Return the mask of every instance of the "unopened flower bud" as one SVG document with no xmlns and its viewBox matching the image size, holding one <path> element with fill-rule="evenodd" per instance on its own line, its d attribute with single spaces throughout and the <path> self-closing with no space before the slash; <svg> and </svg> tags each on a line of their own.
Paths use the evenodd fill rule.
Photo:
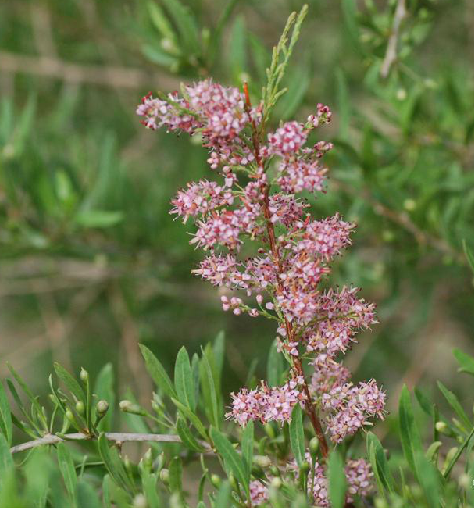
<svg viewBox="0 0 474 508">
<path fill-rule="evenodd" d="M 127 413 L 134 414 L 140 416 L 146 416 L 147 414 L 145 410 L 138 405 L 136 404 L 131 403 L 133 402 L 126 400 L 122 400 L 124 401 L 120 401 L 119 406 L 120 410 Z"/>
<path fill-rule="evenodd" d="M 450 449 L 446 455 L 442 470 L 442 474 L 444 474 L 446 471 L 455 455 L 458 453 L 458 448 L 456 447 L 454 447 Z"/>
<path fill-rule="evenodd" d="M 231 472 L 228 477 L 230 484 L 231 485 L 233 489 L 238 490 L 239 488 L 239 487 L 234 475 Z"/>
<path fill-rule="evenodd" d="M 132 405 L 132 402 L 128 400 L 123 400 L 119 402 L 119 407 L 121 411 L 127 412 L 129 407 L 133 406 Z"/>
<path fill-rule="evenodd" d="M 99 400 L 96 407 L 97 409 L 97 413 L 101 416 L 105 415 L 107 412 L 109 408 L 109 404 L 108 402 L 104 400 Z"/>
<path fill-rule="evenodd" d="M 435 425 L 436 430 L 441 433 L 446 434 L 448 430 L 448 427 L 446 423 L 441 421 L 437 421 Z"/>
<path fill-rule="evenodd" d="M 153 466 L 153 462 L 152 451 L 150 447 L 146 452 L 143 457 L 143 466 L 147 469 L 151 471 Z"/>
<path fill-rule="evenodd" d="M 267 456 L 258 455 L 254 456 L 254 462 L 259 466 L 263 468 L 265 468 L 269 467 L 272 463 L 271 459 Z"/>
<path fill-rule="evenodd" d="M 280 471 L 277 466 L 273 466 L 270 468 L 270 472 L 272 476 L 280 476 Z"/>
<path fill-rule="evenodd" d="M 311 467 L 308 461 L 303 461 L 300 467 L 300 471 L 304 473 L 306 473 L 310 471 Z"/>
<path fill-rule="evenodd" d="M 128 456 L 127 455 L 123 455 L 125 456 L 122 456 L 122 460 L 125 468 L 126 469 L 129 471 L 131 470 L 132 464 Z"/>
<path fill-rule="evenodd" d="M 212 474 L 211 477 L 211 482 L 213 486 L 217 488 L 220 486 L 221 482 L 221 480 L 219 476 L 215 474 Z"/>
<path fill-rule="evenodd" d="M 271 487 L 275 489 L 279 489 L 281 487 L 282 483 L 280 478 L 278 477 L 276 477 L 271 480 Z"/>
<path fill-rule="evenodd" d="M 414 211 L 416 208 L 417 204 L 415 200 L 411 199 L 406 199 L 403 204 L 404 208 L 408 211 Z"/>
<path fill-rule="evenodd" d="M 81 401 L 77 401 L 76 406 L 76 410 L 79 415 L 83 415 L 85 410 L 85 406 L 83 402 Z"/>
<path fill-rule="evenodd" d="M 169 470 L 167 469 L 161 469 L 159 476 L 161 481 L 167 484 L 169 481 Z"/>
<path fill-rule="evenodd" d="M 317 437 L 313 437 L 310 441 L 309 446 L 310 451 L 312 454 L 316 454 L 319 448 L 319 441 Z"/>
<path fill-rule="evenodd" d="M 460 487 L 466 490 L 472 487 L 472 482 L 468 474 L 464 473 L 460 475 L 458 482 Z"/>
<path fill-rule="evenodd" d="M 148 508 L 148 505 L 145 496 L 142 494 L 138 494 L 134 497 L 133 504 L 133 508 Z"/>
<path fill-rule="evenodd" d="M 386 500 L 382 498 L 376 498 L 374 504 L 375 508 L 388 508 L 388 506 Z"/>
<path fill-rule="evenodd" d="M 86 382 L 88 381 L 88 373 L 85 369 L 81 367 L 80 376 L 81 381 L 85 383 Z"/>
<path fill-rule="evenodd" d="M 66 418 L 71 422 L 73 422 L 74 424 L 75 420 L 74 415 L 70 409 L 67 409 L 65 413 Z"/>
</svg>

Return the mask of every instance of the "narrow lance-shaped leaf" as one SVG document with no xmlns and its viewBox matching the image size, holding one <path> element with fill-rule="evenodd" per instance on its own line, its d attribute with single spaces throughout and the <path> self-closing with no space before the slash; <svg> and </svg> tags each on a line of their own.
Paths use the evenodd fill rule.
<svg viewBox="0 0 474 508">
<path fill-rule="evenodd" d="M 409 465 L 413 472 L 416 474 L 415 454 L 421 452 L 421 443 L 418 430 L 414 418 L 410 395 L 408 389 L 404 384 L 399 403 L 399 425 L 403 451 Z"/>
<path fill-rule="evenodd" d="M 250 479 L 251 472 L 252 466 L 253 453 L 254 441 L 254 423 L 251 419 L 247 424 L 245 428 L 242 433 L 241 445 L 242 455 L 246 469 L 246 473 L 248 478 Z"/>
<path fill-rule="evenodd" d="M 470 421 L 455 394 L 450 391 L 439 381 L 437 383 L 438 387 L 450 405 L 452 407 L 463 424 L 469 429 L 472 425 Z"/>
<path fill-rule="evenodd" d="M 100 455 L 108 471 L 116 483 L 130 492 L 133 492 L 134 488 L 125 470 L 123 463 L 118 454 L 115 448 L 111 449 L 104 433 L 99 436 L 98 443 L 98 447 Z"/>
<path fill-rule="evenodd" d="M 194 379 L 188 354 L 184 346 L 183 346 L 178 353 L 175 367 L 175 383 L 178 399 L 185 405 L 194 411 L 196 406 L 195 399 L 195 394 Z"/>
<path fill-rule="evenodd" d="M 88 483 L 82 480 L 77 484 L 77 508 L 102 508 L 98 495 L 93 487 Z"/>
<path fill-rule="evenodd" d="M 180 457 L 175 457 L 170 461 L 169 472 L 169 485 L 171 492 L 177 492 L 182 493 L 182 463 Z"/>
<path fill-rule="evenodd" d="M 74 396 L 78 401 L 82 401 L 85 405 L 86 401 L 86 397 L 84 391 L 77 381 L 68 371 L 59 364 L 55 362 L 54 367 L 57 377 L 63 382 L 66 387 Z"/>
<path fill-rule="evenodd" d="M 384 490 L 393 491 L 394 485 L 393 478 L 390 471 L 384 449 L 381 444 L 376 435 L 371 432 L 367 432 L 367 450 L 370 462 L 380 490 L 383 494 Z"/>
<path fill-rule="evenodd" d="M 19 375 L 11 365 L 7 361 L 7 366 L 10 372 L 18 384 L 22 389 L 29 399 L 31 403 L 35 408 L 41 424 L 44 430 L 48 431 L 48 426 L 41 407 L 37 399 L 33 394 L 23 379 Z M 14 386 L 12 382 L 6 381 L 9 387 L 11 392 L 20 408 L 22 408 L 26 418 L 32 423 L 33 427 L 37 426 L 36 422 L 31 420 L 23 406 Z"/>
<path fill-rule="evenodd" d="M 161 389 L 171 398 L 177 398 L 177 395 L 173 385 L 166 371 L 162 365 L 153 353 L 144 345 L 140 344 L 140 348 L 145 361 L 146 367 L 150 375 L 157 386 Z"/>
<path fill-rule="evenodd" d="M 177 431 L 180 438 L 184 445 L 189 449 L 201 453 L 205 451 L 203 447 L 199 443 L 194 436 L 183 418 L 178 418 L 177 423 Z"/>
<path fill-rule="evenodd" d="M 303 414 L 302 409 L 300 404 L 296 404 L 292 412 L 291 422 L 289 427 L 290 433 L 290 438 L 291 448 L 296 461 L 300 468 L 305 459 L 305 441 L 303 425 Z"/>
<path fill-rule="evenodd" d="M 11 446 L 12 438 L 12 420 L 10 406 L 4 389 L 3 384 L 0 383 L 0 430 L 5 436 L 7 442 Z"/>
<path fill-rule="evenodd" d="M 459 372 L 462 372 L 474 375 L 474 358 L 473 358 L 462 351 L 458 349 L 453 349 L 453 353 L 460 366 Z"/>
<path fill-rule="evenodd" d="M 206 353 L 203 353 L 200 366 L 201 370 L 201 378 L 203 395 L 206 405 L 206 414 L 213 425 L 217 428 L 219 428 L 220 424 L 219 404 L 218 403 L 216 385 L 212 370 Z"/>
<path fill-rule="evenodd" d="M 243 488 L 248 499 L 250 495 L 249 488 L 249 479 L 246 468 L 243 460 L 236 451 L 226 436 L 225 436 L 215 428 L 211 428 L 211 438 L 219 454 L 223 458 L 227 471 L 233 473 L 238 482 L 240 483 Z"/>
<path fill-rule="evenodd" d="M 427 501 L 430 508 L 438 508 L 441 506 L 440 502 L 441 498 L 440 491 L 440 480 L 441 476 L 435 466 L 425 457 L 423 453 L 419 452 L 415 455 L 416 466 L 417 464 L 418 477 Z"/>
<path fill-rule="evenodd" d="M 329 461 L 328 473 L 329 481 L 329 497 L 332 508 L 343 508 L 345 499 L 345 494 L 347 486 L 347 483 L 345 475 L 343 461 L 338 451 L 333 450 L 330 456 Z"/>
<path fill-rule="evenodd" d="M 59 466 L 70 500 L 75 503 L 76 496 L 77 480 L 77 476 L 72 457 L 67 447 L 64 443 L 59 443 L 57 446 L 57 454 Z"/>
<path fill-rule="evenodd" d="M 203 424 L 197 415 L 191 411 L 188 407 L 184 405 L 176 399 L 173 398 L 172 401 L 175 404 L 182 416 L 189 420 L 192 424 L 205 440 L 209 439 L 208 438 L 206 430 Z"/>
</svg>

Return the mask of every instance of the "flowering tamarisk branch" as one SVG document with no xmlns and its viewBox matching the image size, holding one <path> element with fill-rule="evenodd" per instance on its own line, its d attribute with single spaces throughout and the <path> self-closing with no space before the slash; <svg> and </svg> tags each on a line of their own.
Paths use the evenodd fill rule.
<svg viewBox="0 0 474 508">
<path fill-rule="evenodd" d="M 175 93 L 160 97 L 146 96 L 136 110 L 145 126 L 152 129 L 163 127 L 169 131 L 183 131 L 202 139 L 202 145 L 209 150 L 208 164 L 219 176 L 219 182 L 204 180 L 189 184 L 176 195 L 171 212 L 186 221 L 193 218 L 198 229 L 190 242 L 208 253 L 193 273 L 217 286 L 240 292 L 239 296 L 221 296 L 223 310 L 254 317 L 263 316 L 277 321 L 278 347 L 290 364 L 287 382 L 283 386 L 271 387 L 262 382 L 260 387 L 232 394 L 232 407 L 227 417 L 243 425 L 252 420 L 283 423 L 290 421 L 294 406 L 300 404 L 306 411 L 319 441 L 323 460 L 329 452 L 325 431 L 333 443 L 339 443 L 370 423 L 373 417 L 384 418 L 385 395 L 373 380 L 355 385 L 351 383 L 349 371 L 338 362 L 354 341 L 356 333 L 376 322 L 373 305 L 357 297 L 358 289 L 346 287 L 322 291 L 320 281 L 330 273 L 330 263 L 351 243 L 350 234 L 355 226 L 338 216 L 315 221 L 308 212 L 308 205 L 297 194 L 301 192 L 324 192 L 327 170 L 320 161 L 332 144 L 322 141 L 307 147 L 308 139 L 313 130 L 331 121 L 331 112 L 327 106 L 318 103 L 315 113 L 302 123 L 294 121 L 281 124 L 274 132 L 265 133 L 265 124 L 269 114 L 265 101 L 253 108 L 246 86 L 243 92 L 206 80 L 183 88 L 181 96 Z M 353 493 L 366 494 L 370 473 L 363 459 L 349 463 L 346 475 Z M 320 506 L 327 506 L 324 467 L 317 465 L 316 484 L 309 489 Z M 255 505 L 266 497 L 259 485 L 254 485 Z M 244 246 L 251 256 L 240 257 Z M 305 380 L 310 373 L 311 383 Z"/>
</svg>

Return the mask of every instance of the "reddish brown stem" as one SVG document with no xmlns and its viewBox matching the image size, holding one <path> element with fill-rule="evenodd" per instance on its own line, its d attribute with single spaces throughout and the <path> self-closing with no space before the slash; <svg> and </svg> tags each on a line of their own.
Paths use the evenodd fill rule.
<svg viewBox="0 0 474 508">
<path fill-rule="evenodd" d="M 293 360 L 294 366 L 298 375 L 303 378 L 303 387 L 306 398 L 305 408 L 320 444 L 322 454 L 325 459 L 328 456 L 329 450 L 322 426 L 313 403 L 311 401 L 311 394 L 305 377 L 302 363 L 299 357 Z M 278 272 L 282 274 L 282 264 L 280 254 L 269 207 L 269 195 L 270 187 L 266 183 L 263 189 L 264 193 L 263 209 L 268 237 L 268 239 L 274 262 L 278 268 Z M 259 137 L 255 120 L 252 120 L 252 139 L 255 159 L 258 166 L 263 172 L 263 162 L 261 158 Z M 288 341 L 293 343 L 294 339 L 294 330 L 289 320 L 284 316 L 285 327 Z M 251 104 L 247 83 L 244 83 L 244 93 L 246 101 L 246 108 L 250 112 Z M 278 278 L 277 287 L 277 292 L 282 294 L 283 290 L 281 283 Z"/>
</svg>

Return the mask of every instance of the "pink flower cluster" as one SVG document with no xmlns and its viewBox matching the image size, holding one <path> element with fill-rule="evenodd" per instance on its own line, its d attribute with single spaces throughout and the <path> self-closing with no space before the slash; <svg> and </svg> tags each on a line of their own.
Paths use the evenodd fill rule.
<svg viewBox="0 0 474 508">
<path fill-rule="evenodd" d="M 320 162 L 333 145 L 324 141 L 306 147 L 311 131 L 331 120 L 330 108 L 320 104 L 304 124 L 294 121 L 280 124 L 276 130 L 266 135 L 262 123 L 264 104 L 252 107 L 248 96 L 237 89 L 206 80 L 183 88 L 182 97 L 175 93 L 157 98 L 147 95 L 136 109 L 144 124 L 151 129 L 160 128 L 201 136 L 203 146 L 209 150 L 208 165 L 220 175 L 218 182 L 204 180 L 189 184 L 176 195 L 171 212 L 185 221 L 193 218 L 198 229 L 190 242 L 208 253 L 193 273 L 222 288 L 221 301 L 223 310 L 255 317 L 261 315 L 278 320 L 279 349 L 292 365 L 287 383 L 278 387 L 268 387 L 263 381 L 257 389 L 243 389 L 232 397 L 232 405 L 227 417 L 244 426 L 251 420 L 284 423 L 290 421 L 294 405 L 301 404 L 310 414 L 317 407 L 323 410 L 321 417 L 332 441 L 338 443 L 370 423 L 369 418 L 384 418 L 385 394 L 373 380 L 354 386 L 350 381 L 350 372 L 340 364 L 340 358 L 355 341 L 356 332 L 369 328 L 375 321 L 374 305 L 357 296 L 358 288 L 349 288 L 322 290 L 319 283 L 330 274 L 332 261 L 350 244 L 354 224 L 345 221 L 338 215 L 315 221 L 308 212 L 308 203 L 294 195 L 301 192 L 324 193 L 327 170 Z M 368 491 L 371 474 L 367 463 L 360 461 L 348 461 L 346 471 L 351 495 L 365 495 Z M 318 506 L 327 506 L 327 483 L 323 466 L 317 464 L 314 484 L 309 487 Z M 253 504 L 258 505 L 266 499 L 265 485 L 257 480 L 251 484 Z M 304 370 L 307 362 L 312 384 L 307 387 Z M 240 253 L 244 250 L 255 254 L 244 259 Z M 252 242 L 256 245 L 252 251 L 246 246 Z M 314 400 L 306 400 L 309 392 Z"/>
<path fill-rule="evenodd" d="M 268 387 L 263 381 L 261 388 L 255 389 L 250 391 L 244 388 L 238 394 L 232 393 L 232 410 L 225 416 L 229 419 L 233 419 L 244 427 L 251 420 L 267 423 L 271 421 L 275 421 L 281 424 L 291 421 L 292 410 L 296 404 L 301 403 L 306 400 L 306 396 L 301 390 L 301 386 L 303 379 L 299 377 L 294 377 L 282 386 L 276 387 Z"/>
<path fill-rule="evenodd" d="M 350 503 L 354 502 L 354 496 L 367 497 L 371 492 L 373 485 L 373 475 L 369 464 L 363 459 L 348 459 L 344 470 L 348 486 L 348 491 L 347 502 Z M 314 469 L 312 457 L 309 452 L 306 452 L 306 460 L 310 466 L 310 471 L 308 477 L 308 493 L 311 495 L 316 506 L 325 508 L 330 506 L 328 495 L 328 480 L 326 476 L 324 467 L 317 461 L 314 462 Z M 295 477 L 299 478 L 299 471 L 296 462 L 290 463 L 290 470 L 293 470 Z"/>
<path fill-rule="evenodd" d="M 385 393 L 381 391 L 373 379 L 366 383 L 360 383 L 357 387 L 351 383 L 347 383 L 342 386 L 335 386 L 329 392 L 322 395 L 322 403 L 326 410 L 330 411 L 331 415 L 327 420 L 327 427 L 330 433 L 332 442 L 341 443 L 347 435 L 352 435 L 368 423 L 369 418 L 377 416 L 383 420 L 384 416 Z"/>
</svg>

